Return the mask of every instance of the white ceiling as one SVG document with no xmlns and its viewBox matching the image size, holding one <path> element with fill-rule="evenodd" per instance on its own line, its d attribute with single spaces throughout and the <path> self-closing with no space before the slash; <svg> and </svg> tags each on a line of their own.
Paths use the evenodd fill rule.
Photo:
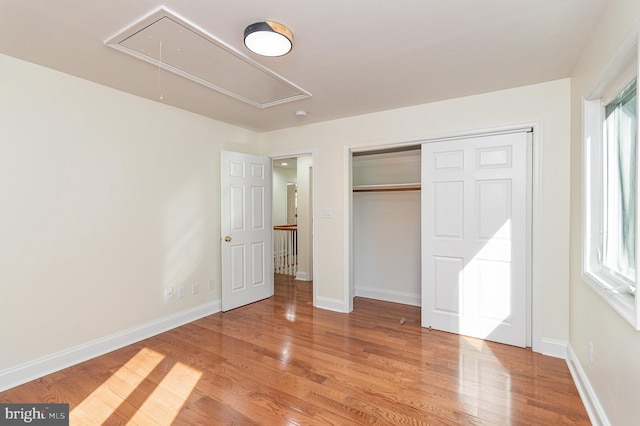
<svg viewBox="0 0 640 426">
<path fill-rule="evenodd" d="M 0 52 L 127 92 L 259 132 L 481 93 L 569 77 L 584 45 L 607 0 L 243 0 L 0 0 Z M 163 5 L 247 57 L 311 93 L 312 97 L 265 108 L 258 108 L 108 47 L 103 42 Z M 271 19 L 288 26 L 294 34 L 294 50 L 281 58 L 263 58 L 248 52 L 243 45 L 243 31 L 248 24 Z M 297 117 L 294 112 L 301 109 L 308 112 L 307 117 Z"/>
</svg>

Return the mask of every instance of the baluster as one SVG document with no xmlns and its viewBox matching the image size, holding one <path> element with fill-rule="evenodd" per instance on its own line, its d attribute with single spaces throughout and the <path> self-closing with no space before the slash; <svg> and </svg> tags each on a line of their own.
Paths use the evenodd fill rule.
<svg viewBox="0 0 640 426">
<path fill-rule="evenodd" d="M 293 262 L 294 266 L 292 275 L 296 275 L 297 274 L 298 264 L 298 249 L 297 230 L 293 230 L 292 234 L 293 238 Z"/>
<path fill-rule="evenodd" d="M 288 275 L 292 275 L 292 244 L 292 238 L 293 232 L 287 232 L 287 273 Z"/>
<path fill-rule="evenodd" d="M 274 232 L 274 241 L 275 245 L 274 250 L 275 261 L 274 259 L 275 269 L 276 273 L 281 273 L 281 244 L 280 240 L 281 236 L 281 232 L 277 230 L 275 231 Z"/>
<path fill-rule="evenodd" d="M 298 267 L 298 252 L 297 229 L 294 227 L 274 227 L 273 236 L 274 268 L 274 272 L 284 274 L 296 276 Z"/>
<path fill-rule="evenodd" d="M 283 255 L 283 243 L 282 239 L 283 235 L 281 230 L 279 230 L 278 233 L 278 258 L 279 264 L 278 273 L 283 273 L 284 262 Z"/>
</svg>

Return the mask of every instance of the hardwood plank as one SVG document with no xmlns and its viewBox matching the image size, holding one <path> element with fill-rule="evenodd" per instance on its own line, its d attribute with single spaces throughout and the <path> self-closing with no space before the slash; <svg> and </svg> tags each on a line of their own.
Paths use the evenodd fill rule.
<svg viewBox="0 0 640 426">
<path fill-rule="evenodd" d="M 272 298 L 224 313 L 216 314 L 1 393 L 0 402 L 64 402 L 70 404 L 72 424 L 240 424 L 244 425 L 285 424 L 368 424 L 453 425 L 590 424 L 565 361 L 536 354 L 528 350 L 421 328 L 419 307 L 359 298 L 354 300 L 354 313 L 343 314 L 312 308 L 312 283 L 298 282 L 289 277 L 276 275 L 276 294 Z"/>
</svg>

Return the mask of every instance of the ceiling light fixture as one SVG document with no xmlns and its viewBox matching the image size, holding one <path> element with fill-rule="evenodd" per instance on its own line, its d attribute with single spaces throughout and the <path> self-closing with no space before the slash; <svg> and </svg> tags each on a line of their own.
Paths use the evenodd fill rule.
<svg viewBox="0 0 640 426">
<path fill-rule="evenodd" d="M 293 36 L 290 30 L 284 25 L 271 21 L 264 21 L 255 23 L 247 27 L 244 32 L 244 42 L 246 47 L 251 51 L 259 55 L 272 57 L 283 56 L 290 52 L 293 46 Z"/>
</svg>

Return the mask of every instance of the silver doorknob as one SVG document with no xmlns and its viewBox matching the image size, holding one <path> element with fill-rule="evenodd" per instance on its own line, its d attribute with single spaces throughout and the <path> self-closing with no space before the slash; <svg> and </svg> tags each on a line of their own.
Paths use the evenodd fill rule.
<svg viewBox="0 0 640 426">
<path fill-rule="evenodd" d="M 229 242 L 232 240 L 230 236 L 226 236 L 224 239 L 224 241 Z"/>
</svg>

